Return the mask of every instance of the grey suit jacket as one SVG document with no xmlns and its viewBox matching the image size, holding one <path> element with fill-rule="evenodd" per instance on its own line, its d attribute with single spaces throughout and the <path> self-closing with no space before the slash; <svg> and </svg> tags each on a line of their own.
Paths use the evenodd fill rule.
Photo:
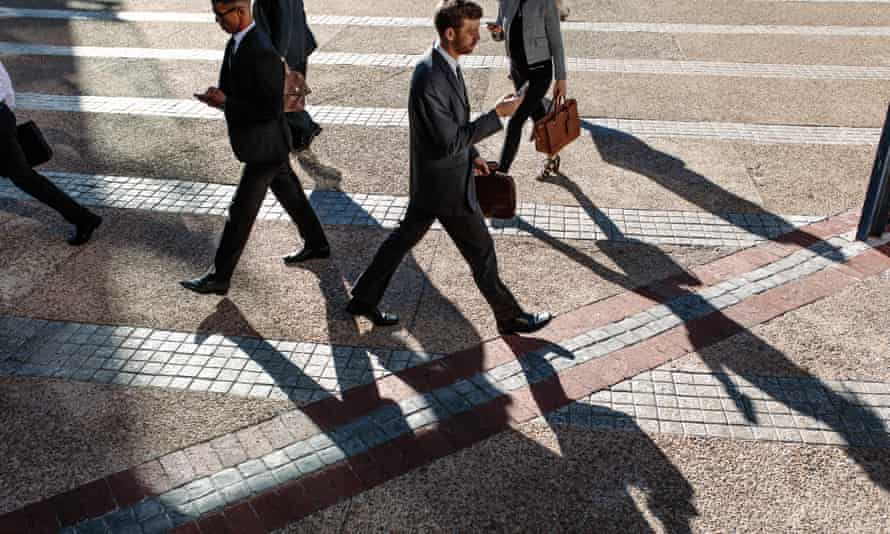
<svg viewBox="0 0 890 534">
<path fill-rule="evenodd" d="M 233 57 L 227 47 L 220 73 L 219 87 L 226 95 L 225 114 L 231 146 L 237 158 L 244 163 L 274 163 L 287 161 L 291 142 L 290 130 L 286 125 L 283 112 L 284 66 L 266 34 L 258 27 L 254 27 L 244 37 Z"/>
<path fill-rule="evenodd" d="M 443 57 L 432 48 L 417 64 L 412 77 L 409 98 L 410 188 L 410 206 L 440 216 L 466 215 L 480 211 L 476 194 L 471 161 L 478 155 L 474 144 L 500 130 L 503 126 L 494 109 L 471 122 L 469 102 L 463 97 L 460 82 Z"/>
<path fill-rule="evenodd" d="M 305 73 L 308 58 L 317 47 L 317 43 L 307 23 L 303 0 L 255 0 L 253 11 L 256 23 L 270 38 L 279 55 L 285 58 L 288 64 L 292 69 Z"/>
<path fill-rule="evenodd" d="M 555 80 L 566 80 L 566 63 L 564 47 L 561 32 L 558 8 L 555 0 L 525 0 L 523 11 L 523 38 L 526 55 L 529 64 L 545 61 L 552 59 Z M 520 4 L 520 0 L 499 0 L 498 7 L 497 24 L 501 26 L 505 32 L 507 51 L 509 56 L 510 46 L 511 24 L 514 20 Z"/>
</svg>

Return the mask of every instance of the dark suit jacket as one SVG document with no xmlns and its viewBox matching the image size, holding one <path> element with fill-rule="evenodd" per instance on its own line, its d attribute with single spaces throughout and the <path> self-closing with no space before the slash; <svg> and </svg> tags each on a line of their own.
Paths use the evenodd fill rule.
<svg viewBox="0 0 890 534">
<path fill-rule="evenodd" d="M 410 206 L 441 216 L 466 215 L 480 211 L 476 194 L 471 161 L 479 154 L 473 145 L 503 128 L 500 119 L 493 110 L 470 122 L 470 104 L 463 96 L 459 81 L 444 58 L 432 48 L 417 64 L 412 79 L 409 97 L 410 175 Z"/>
<path fill-rule="evenodd" d="M 285 57 L 288 64 L 292 69 L 305 73 L 308 56 L 317 48 L 317 43 L 307 23 L 303 0 L 255 0 L 254 7 L 254 18 L 257 24 L 271 39 L 272 43 L 279 55 Z"/>
<path fill-rule="evenodd" d="M 283 112 L 284 66 L 268 37 L 258 27 L 254 27 L 244 37 L 233 57 L 228 46 L 221 69 L 219 87 L 226 95 L 225 115 L 231 144 L 237 159 L 247 163 L 269 163 L 287 160 L 291 142 L 290 132 L 286 125 Z"/>
</svg>

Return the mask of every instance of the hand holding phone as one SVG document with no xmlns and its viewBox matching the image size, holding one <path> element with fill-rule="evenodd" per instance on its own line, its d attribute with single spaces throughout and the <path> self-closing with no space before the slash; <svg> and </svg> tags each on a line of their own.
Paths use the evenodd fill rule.
<svg viewBox="0 0 890 534">
<path fill-rule="evenodd" d="M 489 22 L 487 24 L 487 28 L 491 34 L 493 40 L 498 41 L 502 41 L 504 38 L 504 34 L 503 29 L 499 24 Z"/>
</svg>

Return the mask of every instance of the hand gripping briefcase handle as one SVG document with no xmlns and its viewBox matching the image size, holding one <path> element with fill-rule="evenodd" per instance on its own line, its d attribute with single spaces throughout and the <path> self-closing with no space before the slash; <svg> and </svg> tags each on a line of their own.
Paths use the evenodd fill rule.
<svg viewBox="0 0 890 534">
<path fill-rule="evenodd" d="M 284 112 L 300 112 L 305 110 L 306 96 L 312 92 L 306 83 L 305 78 L 302 73 L 290 69 L 284 62 L 285 72 L 285 85 L 283 107 Z"/>
<path fill-rule="evenodd" d="M 52 158 L 52 150 L 38 126 L 32 121 L 28 121 L 17 126 L 16 131 L 16 137 L 21 148 L 29 165 L 34 167 L 47 162 Z"/>
<path fill-rule="evenodd" d="M 511 176 L 495 171 L 498 162 L 488 162 L 491 172 L 487 175 L 474 175 L 477 197 L 484 216 L 489 218 L 510 219 L 514 217 L 516 212 L 516 195 L 515 182 Z"/>
<path fill-rule="evenodd" d="M 547 114 L 535 123 L 534 130 L 535 142 L 537 151 L 551 155 L 555 155 L 564 147 L 580 136 L 580 120 L 576 100 L 562 97 L 553 101 Z"/>
</svg>

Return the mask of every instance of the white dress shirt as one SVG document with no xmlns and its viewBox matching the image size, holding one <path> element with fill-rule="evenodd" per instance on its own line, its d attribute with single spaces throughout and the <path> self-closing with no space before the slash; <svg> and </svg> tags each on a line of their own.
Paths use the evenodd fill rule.
<svg viewBox="0 0 890 534">
<path fill-rule="evenodd" d="M 440 43 L 437 42 L 434 47 L 437 52 L 441 54 L 451 68 L 451 69 L 454 74 L 457 78 L 457 71 L 459 64 L 458 60 L 455 59 L 442 48 Z"/>
<path fill-rule="evenodd" d="M 241 31 L 233 35 L 234 43 L 232 54 L 234 55 L 239 47 L 241 42 L 244 38 L 248 32 L 254 28 L 256 24 L 255 22 L 251 22 L 249 26 L 245 28 Z"/>
<path fill-rule="evenodd" d="M 15 108 L 15 94 L 11 80 L 2 62 L 0 62 L 0 102 L 4 102 L 11 109 Z"/>
</svg>

